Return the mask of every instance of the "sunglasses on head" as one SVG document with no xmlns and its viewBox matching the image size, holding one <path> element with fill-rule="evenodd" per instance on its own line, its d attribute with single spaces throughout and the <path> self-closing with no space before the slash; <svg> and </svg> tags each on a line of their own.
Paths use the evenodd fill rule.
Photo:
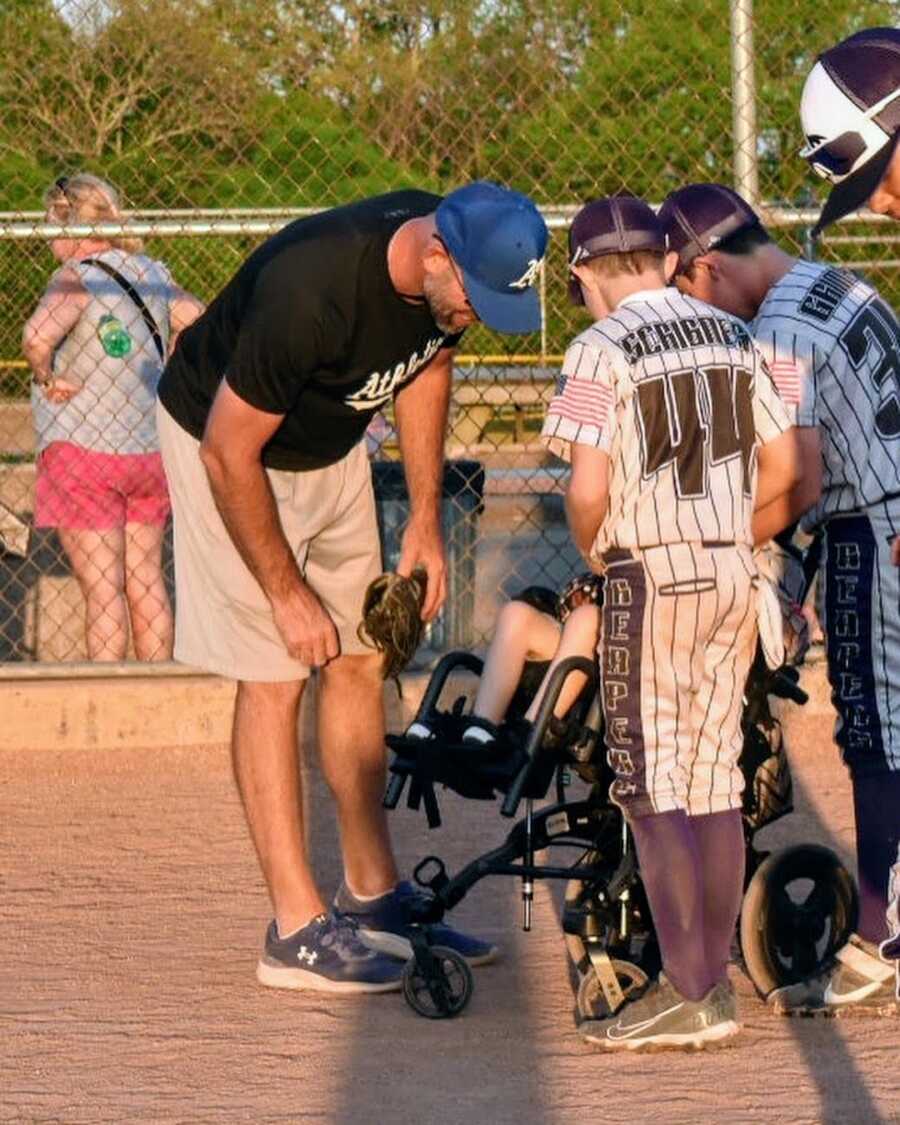
<svg viewBox="0 0 900 1125">
<path fill-rule="evenodd" d="M 848 131 L 831 140 L 826 142 L 806 157 L 811 167 L 820 177 L 831 180 L 837 177 L 844 177 L 849 174 L 859 157 L 866 151 L 867 145 L 860 133 L 855 131 Z"/>
</svg>

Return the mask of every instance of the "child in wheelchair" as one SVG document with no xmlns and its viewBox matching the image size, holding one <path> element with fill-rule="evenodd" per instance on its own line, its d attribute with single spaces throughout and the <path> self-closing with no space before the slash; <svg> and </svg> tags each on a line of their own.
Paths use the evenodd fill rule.
<svg viewBox="0 0 900 1125">
<path fill-rule="evenodd" d="M 473 707 L 461 733 L 462 743 L 489 748 L 508 742 L 524 744 L 532 730 L 552 674 L 562 661 L 574 656 L 594 661 L 600 624 L 599 605 L 602 599 L 602 578 L 588 571 L 573 578 L 558 594 L 544 586 L 530 586 L 515 595 L 499 612 L 497 625 L 485 659 Z M 575 671 L 564 679 L 550 715 L 548 737 L 559 744 L 568 736 L 566 716 L 587 685 L 585 674 Z M 436 733 L 425 719 L 417 719 L 406 729 L 407 738 L 434 738 Z"/>
</svg>

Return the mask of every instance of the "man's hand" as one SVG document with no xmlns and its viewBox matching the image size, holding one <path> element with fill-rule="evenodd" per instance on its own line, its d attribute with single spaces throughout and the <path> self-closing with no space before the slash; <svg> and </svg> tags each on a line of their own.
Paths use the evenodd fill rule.
<svg viewBox="0 0 900 1125">
<path fill-rule="evenodd" d="M 421 615 L 423 621 L 430 621 L 438 612 L 446 599 L 447 565 L 440 527 L 434 520 L 417 520 L 412 517 L 402 537 L 401 555 L 395 572 L 404 577 L 409 577 L 417 566 L 424 568 L 427 575 L 427 587 Z"/>
<path fill-rule="evenodd" d="M 891 546 L 891 558 L 893 565 L 900 567 L 900 536 L 898 536 L 893 539 Z"/>
<path fill-rule="evenodd" d="M 316 596 L 308 586 L 302 585 L 289 595 L 271 601 L 274 620 L 287 650 L 292 657 L 311 667 L 321 667 L 339 654 L 339 642 L 336 628 L 330 616 Z"/>
</svg>

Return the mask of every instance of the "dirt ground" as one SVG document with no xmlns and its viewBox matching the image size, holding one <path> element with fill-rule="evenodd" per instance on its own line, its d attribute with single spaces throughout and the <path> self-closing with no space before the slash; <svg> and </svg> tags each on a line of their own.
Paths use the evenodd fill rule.
<svg viewBox="0 0 900 1125">
<path fill-rule="evenodd" d="M 0 1120 L 12 1122 L 167 1122 L 462 1123 L 561 1125 L 572 1122 L 706 1123 L 900 1122 L 896 1081 L 899 1022 L 895 1019 L 779 1020 L 770 1014 L 738 973 L 745 1031 L 737 1047 L 708 1054 L 605 1057 L 583 1044 L 574 1032 L 571 994 L 558 918 L 558 892 L 539 885 L 534 932 L 521 933 L 517 883 L 507 878 L 481 882 L 454 914 L 458 921 L 502 944 L 502 961 L 476 971 L 476 991 L 468 1011 L 456 1021 L 430 1022 L 415 1016 L 398 994 L 353 1000 L 266 991 L 252 975 L 269 911 L 233 785 L 225 746 L 184 750 L 0 754 Z M 848 859 L 852 818 L 847 782 L 831 742 L 831 719 L 820 682 L 813 703 L 790 718 L 789 735 L 799 810 L 771 830 L 769 845 L 809 839 L 827 842 Z M 501 838 L 508 825 L 490 805 L 444 798 L 445 827 L 428 834 L 422 817 L 405 810 L 392 814 L 397 849 L 405 871 L 427 852 L 438 852 L 454 869 Z M 314 782 L 312 831 L 323 885 L 331 890 L 339 878 L 326 796 Z"/>
</svg>

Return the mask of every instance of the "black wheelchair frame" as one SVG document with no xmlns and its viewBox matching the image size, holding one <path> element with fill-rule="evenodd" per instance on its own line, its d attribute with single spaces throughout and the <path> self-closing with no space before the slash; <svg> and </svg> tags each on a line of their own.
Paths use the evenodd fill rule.
<svg viewBox="0 0 900 1125">
<path fill-rule="evenodd" d="M 424 807 L 431 827 L 441 822 L 434 786 L 445 786 L 469 798 L 489 799 L 502 795 L 501 815 L 511 820 L 525 801 L 525 812 L 498 847 L 478 856 L 451 878 L 441 858 L 430 854 L 413 870 L 416 883 L 432 893 L 415 906 L 411 930 L 412 955 L 404 974 L 406 1002 L 424 1017 L 445 1018 L 461 1013 L 474 990 L 470 967 L 456 952 L 433 945 L 430 928 L 463 899 L 474 885 L 489 876 L 512 876 L 521 880 L 524 930 L 531 930 L 535 881 L 548 879 L 568 882 L 562 925 L 577 984 L 577 1013 L 580 1017 L 609 1015 L 660 970 L 659 953 L 632 839 L 622 812 L 606 795 L 613 776 L 603 753 L 603 723 L 594 662 L 578 657 L 567 658 L 555 668 L 524 746 L 508 745 L 498 751 L 459 742 L 466 696 L 459 698 L 448 713 L 437 706 L 451 674 L 461 670 L 480 675 L 484 662 L 467 652 L 448 653 L 436 666 L 415 717 L 428 724 L 436 736 L 427 740 L 389 734 L 386 742 L 394 754 L 384 805 L 395 809 L 408 782 L 410 808 Z M 754 917 L 740 923 L 747 970 L 761 993 L 808 974 L 840 945 L 855 925 L 856 895 L 852 880 L 830 850 L 804 844 L 771 857 L 753 847 L 756 827 L 745 814 L 748 884 L 763 873 L 764 892 L 755 896 Z M 771 718 L 766 700 L 769 693 L 805 703 L 793 672 L 781 670 L 768 678 L 745 709 L 745 740 Z M 588 681 L 568 717 L 569 738 L 559 746 L 548 745 L 549 723 L 562 686 L 572 672 L 584 673 Z M 786 878 L 812 878 L 814 891 L 793 910 L 770 911 L 773 896 L 784 898 Z M 577 849 L 579 857 L 571 864 L 537 862 L 537 854 L 553 848 Z M 573 770 L 593 786 L 585 799 L 566 801 L 565 790 Z M 534 802 L 545 797 L 555 777 L 555 802 L 535 811 Z M 791 810 L 789 793 L 777 816 Z M 763 676 L 759 659 L 750 678 Z"/>
</svg>

